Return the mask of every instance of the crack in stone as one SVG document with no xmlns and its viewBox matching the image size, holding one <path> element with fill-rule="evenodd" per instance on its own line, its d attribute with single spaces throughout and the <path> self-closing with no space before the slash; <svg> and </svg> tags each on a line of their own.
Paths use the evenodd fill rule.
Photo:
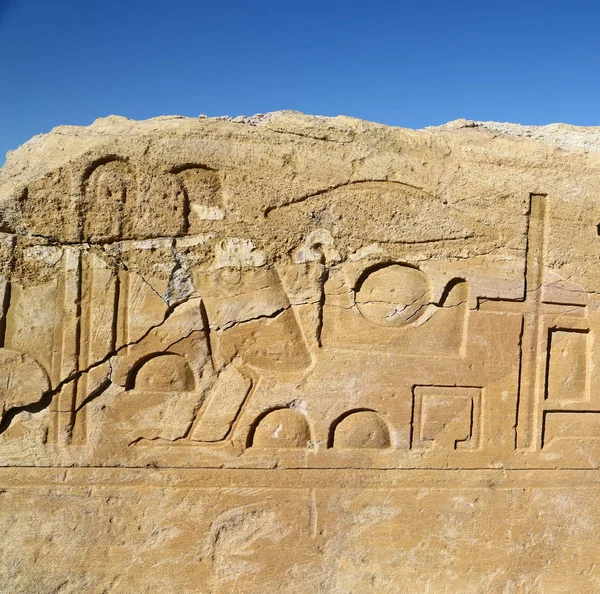
<svg viewBox="0 0 600 594">
<path fill-rule="evenodd" d="M 233 321 L 227 323 L 222 326 L 211 326 L 211 329 L 215 331 L 224 331 L 233 327 L 236 326 L 249 323 L 263 319 L 273 319 L 277 317 L 281 314 L 288 310 L 292 307 L 291 304 L 276 310 L 270 314 L 265 314 L 256 316 L 245 320 Z"/>
<path fill-rule="evenodd" d="M 148 337 L 150 333 L 164 325 L 174 312 L 177 307 L 171 307 L 166 311 L 162 321 L 153 325 L 138 339 L 124 344 L 117 348 L 112 350 L 101 359 L 89 365 L 84 370 L 78 370 L 59 382 L 56 387 L 45 392 L 38 401 L 22 406 L 10 408 L 4 414 L 0 422 L 0 435 L 6 431 L 10 426 L 14 418 L 19 414 L 23 412 L 39 412 L 47 408 L 51 404 L 53 397 L 71 383 L 78 380 L 84 375 L 88 373 L 92 370 L 108 362 L 111 369 L 108 379 L 108 384 L 101 390 L 98 389 L 94 390 L 94 398 L 98 397 L 112 382 L 112 367 L 110 364 L 110 360 L 128 347 L 135 346 Z M 74 412 L 79 411 L 84 405 L 89 403 L 92 399 L 89 394 L 84 401 Z"/>
<path fill-rule="evenodd" d="M 148 287 L 151 290 L 168 306 L 166 307 L 171 307 L 171 305 L 168 301 L 165 296 L 161 295 L 143 275 L 138 271 L 131 270 L 125 263 L 119 253 L 109 254 L 108 255 L 116 259 L 123 270 L 130 274 L 134 274 L 140 277 L 140 278 Z"/>
<path fill-rule="evenodd" d="M 297 136 L 304 138 L 326 142 L 338 144 L 350 144 L 355 142 L 355 136 L 349 140 L 338 140 L 328 137 L 324 135 L 320 136 L 310 134 L 306 134 L 299 132 L 295 132 L 284 130 L 280 130 L 271 128 L 267 125 L 264 125 L 264 128 L 274 133 L 281 134 Z"/>
<path fill-rule="evenodd" d="M 242 320 L 233 320 L 221 326 L 215 325 L 211 325 L 210 328 L 213 331 L 224 331 L 236 326 L 249 323 L 263 319 L 273 319 L 287 311 L 295 307 L 298 307 L 306 305 L 316 305 L 322 302 L 319 300 L 312 300 L 310 301 L 305 301 L 295 302 L 279 308 L 269 314 L 265 314 L 254 316 L 254 317 Z"/>
<path fill-rule="evenodd" d="M 164 350 L 165 352 L 172 348 L 178 344 L 186 340 L 196 333 L 205 333 L 205 329 L 194 329 L 189 332 L 189 333 L 166 346 Z"/>
</svg>

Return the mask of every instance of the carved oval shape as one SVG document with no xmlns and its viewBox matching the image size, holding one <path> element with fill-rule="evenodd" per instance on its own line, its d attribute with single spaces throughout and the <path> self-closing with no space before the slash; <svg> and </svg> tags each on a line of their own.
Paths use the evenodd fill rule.
<svg viewBox="0 0 600 594">
<path fill-rule="evenodd" d="M 289 408 L 282 408 L 270 412 L 261 419 L 254 432 L 251 446 L 263 448 L 304 448 L 308 447 L 311 440 L 311 430 L 307 419 L 304 414 L 297 410 Z"/>
<path fill-rule="evenodd" d="M 334 428 L 333 442 L 332 447 L 346 449 L 364 448 L 379 449 L 385 449 L 391 447 L 391 436 L 386 421 L 375 411 L 366 410 L 362 411 L 353 412 L 342 417 L 337 423 Z"/>
<path fill-rule="evenodd" d="M 195 382 L 193 373 L 191 368 L 182 356 L 170 353 L 158 354 L 145 362 L 141 365 L 136 374 L 134 388 L 137 391 L 160 392 L 186 392 L 193 391 L 195 387 Z"/>
<path fill-rule="evenodd" d="M 359 311 L 368 320 L 378 325 L 395 327 L 404 326 L 415 322 L 425 313 L 430 299 L 430 291 L 429 282 L 425 274 L 417 268 L 403 264 L 388 264 L 367 270 L 359 282 L 356 291 L 355 301 Z"/>
</svg>

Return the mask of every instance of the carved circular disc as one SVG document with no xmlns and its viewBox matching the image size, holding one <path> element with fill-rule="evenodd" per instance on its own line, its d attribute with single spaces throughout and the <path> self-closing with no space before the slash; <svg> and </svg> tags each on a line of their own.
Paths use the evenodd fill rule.
<svg viewBox="0 0 600 594">
<path fill-rule="evenodd" d="M 379 267 L 367 272 L 357 286 L 355 302 L 360 312 L 365 318 L 374 323 L 383 326 L 399 327 L 413 323 L 426 312 L 426 307 L 430 300 L 430 291 L 428 279 L 424 273 L 417 269 L 407 265 L 399 264 L 391 264 L 383 267 Z"/>
</svg>

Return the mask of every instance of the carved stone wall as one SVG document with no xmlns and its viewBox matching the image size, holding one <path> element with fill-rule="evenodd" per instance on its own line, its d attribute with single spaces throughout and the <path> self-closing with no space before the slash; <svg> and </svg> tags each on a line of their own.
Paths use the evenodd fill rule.
<svg viewBox="0 0 600 594">
<path fill-rule="evenodd" d="M 557 128 L 535 129 L 463 122 L 421 131 L 391 128 L 348 118 L 327 119 L 283 112 L 245 120 L 161 118 L 138 123 L 112 116 L 85 128 L 59 128 L 12 153 L 0 173 L 0 572 L 2 592 L 330 593 L 592 593 L 600 591 L 600 350 L 594 345 L 600 332 L 600 144 L 593 129 Z"/>
</svg>

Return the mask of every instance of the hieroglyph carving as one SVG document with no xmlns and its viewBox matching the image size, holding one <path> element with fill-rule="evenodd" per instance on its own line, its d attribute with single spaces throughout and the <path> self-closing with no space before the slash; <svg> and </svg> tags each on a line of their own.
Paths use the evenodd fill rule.
<svg viewBox="0 0 600 594">
<path fill-rule="evenodd" d="M 514 191 L 513 203 L 522 207 L 503 228 L 480 223 L 489 214 L 485 202 L 470 211 L 426 191 L 411 173 L 404 181 L 367 178 L 335 182 L 265 206 L 253 222 L 243 219 L 246 174 L 237 174 L 234 164 L 177 150 L 169 163 L 115 148 L 84 156 L 31 179 L 4 199 L 1 341 L 0 450 L 8 463 L 20 439 L 34 442 L 36 453 L 82 464 L 167 464 L 204 465 L 219 459 L 230 465 L 252 466 L 271 459 L 284 466 L 433 467 L 446 464 L 479 467 L 494 463 L 545 465 L 545 451 L 574 456 L 598 440 L 600 401 L 596 390 L 594 286 L 583 290 L 548 265 L 561 205 L 550 193 Z"/>
</svg>

